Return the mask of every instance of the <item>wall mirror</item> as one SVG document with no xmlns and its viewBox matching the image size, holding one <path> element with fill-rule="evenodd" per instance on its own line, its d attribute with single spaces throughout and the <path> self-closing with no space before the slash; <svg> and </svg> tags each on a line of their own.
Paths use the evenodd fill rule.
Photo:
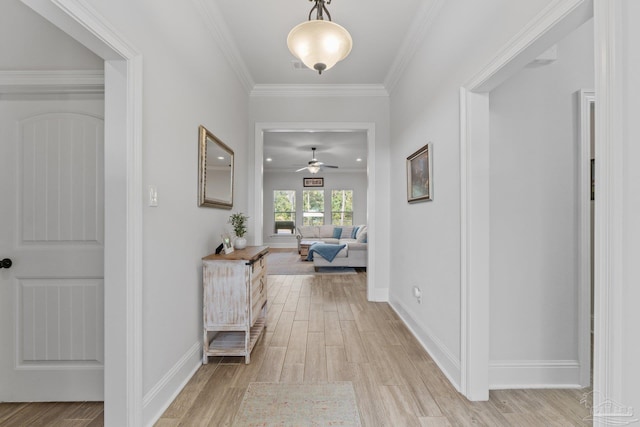
<svg viewBox="0 0 640 427">
<path fill-rule="evenodd" d="M 199 126 L 199 206 L 212 207 L 231 209 L 233 205 L 234 151 L 226 145 L 203 126 Z"/>
</svg>

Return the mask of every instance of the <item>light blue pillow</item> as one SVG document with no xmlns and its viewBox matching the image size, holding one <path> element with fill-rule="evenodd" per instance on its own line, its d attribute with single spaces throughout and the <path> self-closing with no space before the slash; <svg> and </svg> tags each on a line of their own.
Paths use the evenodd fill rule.
<svg viewBox="0 0 640 427">
<path fill-rule="evenodd" d="M 341 237 L 342 232 L 342 228 L 336 227 L 335 227 L 333 231 L 333 238 L 340 239 Z"/>
<path fill-rule="evenodd" d="M 353 230 L 351 236 L 352 239 L 355 239 L 357 234 L 358 230 L 360 227 L 356 226 Z"/>
</svg>

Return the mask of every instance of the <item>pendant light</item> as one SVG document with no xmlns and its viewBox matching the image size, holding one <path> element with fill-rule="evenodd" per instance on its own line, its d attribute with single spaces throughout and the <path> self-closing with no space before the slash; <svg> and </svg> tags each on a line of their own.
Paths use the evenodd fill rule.
<svg viewBox="0 0 640 427">
<path fill-rule="evenodd" d="M 331 68 L 339 61 L 347 57 L 352 47 L 352 38 L 348 31 L 341 26 L 331 21 L 331 15 L 324 4 L 330 4 L 332 0 L 309 0 L 316 2 L 309 14 L 308 21 L 301 23 L 291 30 L 287 38 L 287 45 L 292 54 L 301 60 L 308 68 L 317 70 L 319 74 Z M 315 9 L 316 20 L 310 19 Z M 328 20 L 324 21 L 324 13 L 326 13 Z"/>
</svg>

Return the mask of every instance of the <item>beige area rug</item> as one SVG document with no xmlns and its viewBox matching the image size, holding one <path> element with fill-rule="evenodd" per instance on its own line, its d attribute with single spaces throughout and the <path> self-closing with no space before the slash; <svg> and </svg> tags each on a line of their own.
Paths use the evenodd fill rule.
<svg viewBox="0 0 640 427">
<path fill-rule="evenodd" d="M 296 250 L 281 251 L 277 250 L 270 250 L 267 260 L 267 275 L 303 275 L 326 274 L 356 274 L 356 270 L 351 267 L 320 267 L 316 273 L 313 262 L 302 260 Z"/>
<path fill-rule="evenodd" d="M 234 427 L 262 427 L 345 426 L 361 426 L 360 419 L 353 386 L 351 382 L 337 382 L 324 384 L 250 383 L 245 394 L 234 423 Z"/>
</svg>

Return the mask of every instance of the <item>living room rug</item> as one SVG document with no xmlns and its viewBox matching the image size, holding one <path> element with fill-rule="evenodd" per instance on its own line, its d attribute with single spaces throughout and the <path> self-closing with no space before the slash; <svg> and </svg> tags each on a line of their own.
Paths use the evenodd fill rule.
<svg viewBox="0 0 640 427">
<path fill-rule="evenodd" d="M 287 251 L 275 251 L 271 250 L 267 256 L 267 275 L 303 275 L 326 274 L 356 274 L 356 270 L 351 267 L 320 267 L 316 273 L 313 262 L 302 260 L 299 254 L 295 250 Z"/>
<path fill-rule="evenodd" d="M 289 427 L 316 426 L 361 426 L 360 419 L 352 382 L 335 382 L 337 383 L 317 384 L 255 383 L 250 382 L 234 422 L 233 427 L 266 427 L 285 426 Z"/>
</svg>

